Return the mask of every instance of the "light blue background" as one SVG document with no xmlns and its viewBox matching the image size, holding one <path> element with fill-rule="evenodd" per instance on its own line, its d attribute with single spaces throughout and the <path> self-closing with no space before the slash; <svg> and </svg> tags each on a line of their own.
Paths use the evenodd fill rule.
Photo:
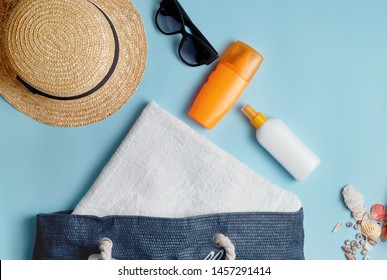
<svg viewBox="0 0 387 280">
<path fill-rule="evenodd" d="M 0 97 L 0 259 L 29 259 L 31 255 L 35 232 L 35 215 L 42 212 L 51 212 L 73 208 L 90 187 L 147 103 L 152 100 L 187 123 L 194 129 L 271 181 L 297 194 L 302 201 L 305 212 L 305 254 L 307 259 L 343 259 L 344 255 L 340 248 L 345 239 L 354 239 L 355 230 L 344 228 L 335 234 L 330 231 L 338 221 L 350 221 L 350 214 L 342 201 L 341 188 L 350 182 L 364 195 L 368 207 L 375 203 L 387 204 L 387 5 L 387 1 L 326 0 L 322 1 L 296 0 L 292 1 L 230 0 L 180 0 L 183 6 L 192 19 L 221 54 L 232 41 L 241 40 L 257 49 L 266 58 L 257 74 L 236 104 L 221 122 L 210 132 L 188 118 L 187 112 L 195 96 L 215 65 L 192 68 L 186 66 L 178 59 L 176 51 L 180 36 L 164 36 L 156 29 L 153 19 L 160 1 L 150 0 L 132 0 L 144 20 L 148 42 L 148 61 L 143 79 L 133 98 L 118 112 L 102 122 L 79 128 L 60 128 L 48 126 L 26 117 Z M 254 129 L 239 111 L 242 106 L 248 103 L 270 116 L 280 118 L 322 159 L 322 165 L 303 183 L 296 182 L 256 142 Z M 372 259 L 387 259 L 387 242 L 379 245 L 369 254 Z"/>
</svg>

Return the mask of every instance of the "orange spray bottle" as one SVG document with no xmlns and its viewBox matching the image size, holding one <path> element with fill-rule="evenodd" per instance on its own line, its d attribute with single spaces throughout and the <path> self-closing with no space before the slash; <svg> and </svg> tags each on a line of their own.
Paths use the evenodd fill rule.
<svg viewBox="0 0 387 280">
<path fill-rule="evenodd" d="M 208 129 L 212 129 L 232 107 L 235 102 L 241 95 L 243 91 L 255 74 L 264 58 L 254 49 L 241 41 L 237 41 L 231 45 L 221 58 L 216 68 L 209 77 L 207 82 L 204 84 L 196 98 L 189 112 L 189 116 Z"/>
</svg>

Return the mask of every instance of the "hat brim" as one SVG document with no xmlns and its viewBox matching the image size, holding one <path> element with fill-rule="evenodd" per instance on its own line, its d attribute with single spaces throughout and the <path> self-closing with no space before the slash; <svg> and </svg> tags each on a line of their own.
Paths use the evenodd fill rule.
<svg viewBox="0 0 387 280">
<path fill-rule="evenodd" d="M 92 2 L 107 14 L 114 25 L 120 42 L 120 48 L 119 59 L 115 71 L 103 87 L 92 94 L 82 98 L 73 100 L 56 100 L 32 93 L 16 79 L 16 75 L 7 63 L 3 63 L 6 59 L 3 46 L 0 49 L 0 56 L 2 62 L 0 66 L 0 94 L 16 109 L 36 120 L 49 125 L 56 126 L 75 127 L 90 124 L 103 120 L 119 110 L 131 97 L 137 88 L 142 78 L 146 66 L 147 50 L 147 45 L 144 27 L 140 16 L 130 0 L 93 0 Z M 4 32 L 4 21 L 0 21 L 0 31 Z M 1 37 L 0 39 L 0 47 L 3 43 Z"/>
</svg>

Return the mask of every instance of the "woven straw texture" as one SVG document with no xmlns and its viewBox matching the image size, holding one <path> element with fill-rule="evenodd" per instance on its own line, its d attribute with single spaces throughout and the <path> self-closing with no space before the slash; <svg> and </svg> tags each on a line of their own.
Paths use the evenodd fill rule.
<svg viewBox="0 0 387 280">
<path fill-rule="evenodd" d="M 129 0 L 24 0 L 18 1 L 0 0 L 1 17 L 0 26 L 0 56 L 2 62 L 0 68 L 0 94 L 18 110 L 39 121 L 53 126 L 80 126 L 103 120 L 121 108 L 130 98 L 140 83 L 145 68 L 147 52 L 145 32 L 141 18 Z M 35 89 L 55 97 L 66 98 L 77 96 L 94 89 L 113 69 L 112 74 L 104 85 L 96 91 L 82 98 L 70 100 L 58 100 L 32 93 L 17 80 L 17 76 Z M 118 62 L 113 68 L 116 51 L 118 55 Z M 113 29 L 119 39 L 115 40 Z"/>
<path fill-rule="evenodd" d="M 190 259 L 197 260 L 204 259 L 213 251 L 215 255 L 220 249 L 212 246 L 212 239 L 215 234 L 221 233 L 229 237 L 236 250 L 236 259 L 246 259 L 255 260 L 260 259 L 271 260 L 286 259 L 284 260 L 304 259 L 303 246 L 304 246 L 303 209 L 294 213 L 275 212 L 228 213 L 208 215 L 185 218 L 158 218 L 134 216 L 113 216 L 101 218 L 90 216 L 73 215 L 67 212 L 37 215 L 37 233 L 33 259 L 87 259 L 90 255 L 99 253 L 98 242 L 105 237 L 110 238 L 113 242 L 112 257 L 116 259 L 150 259 L 159 260 Z"/>
</svg>

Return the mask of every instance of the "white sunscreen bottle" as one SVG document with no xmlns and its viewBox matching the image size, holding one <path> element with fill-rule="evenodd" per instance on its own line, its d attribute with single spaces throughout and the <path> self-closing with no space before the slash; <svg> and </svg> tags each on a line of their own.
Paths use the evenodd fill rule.
<svg viewBox="0 0 387 280">
<path fill-rule="evenodd" d="M 257 128 L 256 135 L 257 141 L 282 165 L 296 180 L 301 181 L 310 175 L 316 168 L 320 164 L 320 160 L 281 120 L 275 119 L 268 119 L 261 113 L 254 110 L 250 105 L 247 105 L 242 108 L 242 112 L 249 118 L 252 125 Z"/>
</svg>

